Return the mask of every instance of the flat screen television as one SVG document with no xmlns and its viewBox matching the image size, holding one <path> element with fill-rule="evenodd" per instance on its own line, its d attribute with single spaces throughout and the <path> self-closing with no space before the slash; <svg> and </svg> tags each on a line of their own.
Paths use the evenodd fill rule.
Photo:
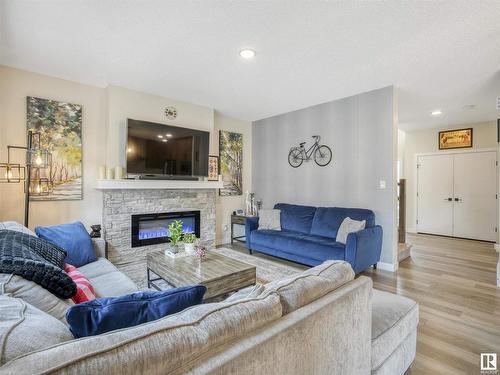
<svg viewBox="0 0 500 375">
<path fill-rule="evenodd" d="M 157 123 L 128 119 L 127 124 L 126 166 L 128 175 L 140 176 L 208 176 L 209 138 L 209 132 Z"/>
</svg>

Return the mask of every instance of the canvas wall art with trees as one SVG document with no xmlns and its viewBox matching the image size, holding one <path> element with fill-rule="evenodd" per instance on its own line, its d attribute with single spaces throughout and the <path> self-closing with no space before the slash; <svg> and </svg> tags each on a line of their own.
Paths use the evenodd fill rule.
<svg viewBox="0 0 500 375">
<path fill-rule="evenodd" d="M 33 97 L 27 97 L 27 129 L 41 134 L 41 147 L 50 151 L 52 155 L 51 164 L 46 170 L 34 170 L 33 173 L 45 174 L 33 178 L 47 178 L 53 182 L 53 187 L 49 195 L 33 196 L 31 200 L 82 200 L 82 105 Z"/>
<path fill-rule="evenodd" d="M 243 134 L 220 130 L 219 134 L 220 173 L 222 174 L 223 183 L 223 187 L 220 191 L 220 195 L 223 196 L 242 195 L 243 188 L 242 183 L 243 177 L 242 173 L 243 165 Z"/>
</svg>

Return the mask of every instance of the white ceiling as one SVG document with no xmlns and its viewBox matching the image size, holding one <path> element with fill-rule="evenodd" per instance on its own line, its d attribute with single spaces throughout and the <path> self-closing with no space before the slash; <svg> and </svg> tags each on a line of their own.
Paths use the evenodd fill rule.
<svg viewBox="0 0 500 375">
<path fill-rule="evenodd" d="M 401 128 L 408 130 L 441 125 L 492 120 L 500 116 L 495 107 L 496 96 L 500 95 L 500 0 L 434 1 L 279 1 L 109 0 L 0 0 L 0 63 L 71 80 L 104 86 L 112 84 L 200 104 L 244 120 L 255 120 L 393 84 L 399 88 L 399 116 Z M 243 47 L 255 48 L 257 55 L 254 60 L 242 60 L 237 53 Z M 431 117 L 429 113 L 438 107 L 444 114 L 438 118 Z M 462 106 L 475 103 L 475 110 L 463 111 Z"/>
</svg>

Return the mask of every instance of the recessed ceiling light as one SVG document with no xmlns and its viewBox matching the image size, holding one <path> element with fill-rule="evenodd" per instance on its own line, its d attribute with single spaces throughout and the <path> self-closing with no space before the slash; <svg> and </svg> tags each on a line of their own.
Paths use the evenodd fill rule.
<svg viewBox="0 0 500 375">
<path fill-rule="evenodd" d="M 168 137 L 172 137 L 172 134 L 168 133 L 165 135 Z"/>
<path fill-rule="evenodd" d="M 163 142 L 167 142 L 167 139 L 162 139 Z"/>
<path fill-rule="evenodd" d="M 244 49 L 239 52 L 240 56 L 245 59 L 250 59 L 254 57 L 255 57 L 256 53 L 254 50 L 250 49 Z"/>
<path fill-rule="evenodd" d="M 434 116 L 438 116 L 442 114 L 442 111 L 440 110 L 435 110 L 431 112 L 431 115 Z"/>
<path fill-rule="evenodd" d="M 161 135 L 157 135 L 158 138 L 163 138 L 163 135 L 159 134 Z"/>
</svg>

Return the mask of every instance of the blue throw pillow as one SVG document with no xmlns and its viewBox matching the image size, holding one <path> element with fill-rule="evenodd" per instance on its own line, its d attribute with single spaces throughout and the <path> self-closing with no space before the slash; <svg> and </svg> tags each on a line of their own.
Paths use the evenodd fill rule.
<svg viewBox="0 0 500 375">
<path fill-rule="evenodd" d="M 144 291 L 118 297 L 108 298 L 100 298 L 74 305 L 67 310 L 66 319 L 75 338 L 97 335 L 118 329 L 130 327 L 159 319 L 165 316 L 179 312 L 191 306 L 201 304 L 207 287 L 200 285 L 196 285 L 161 291 Z"/>
<path fill-rule="evenodd" d="M 81 222 L 72 223 L 46 227 L 36 227 L 35 232 L 37 236 L 65 250 L 67 255 L 64 262 L 74 266 L 79 267 L 97 260 L 91 239 L 84 226 Z"/>
</svg>

